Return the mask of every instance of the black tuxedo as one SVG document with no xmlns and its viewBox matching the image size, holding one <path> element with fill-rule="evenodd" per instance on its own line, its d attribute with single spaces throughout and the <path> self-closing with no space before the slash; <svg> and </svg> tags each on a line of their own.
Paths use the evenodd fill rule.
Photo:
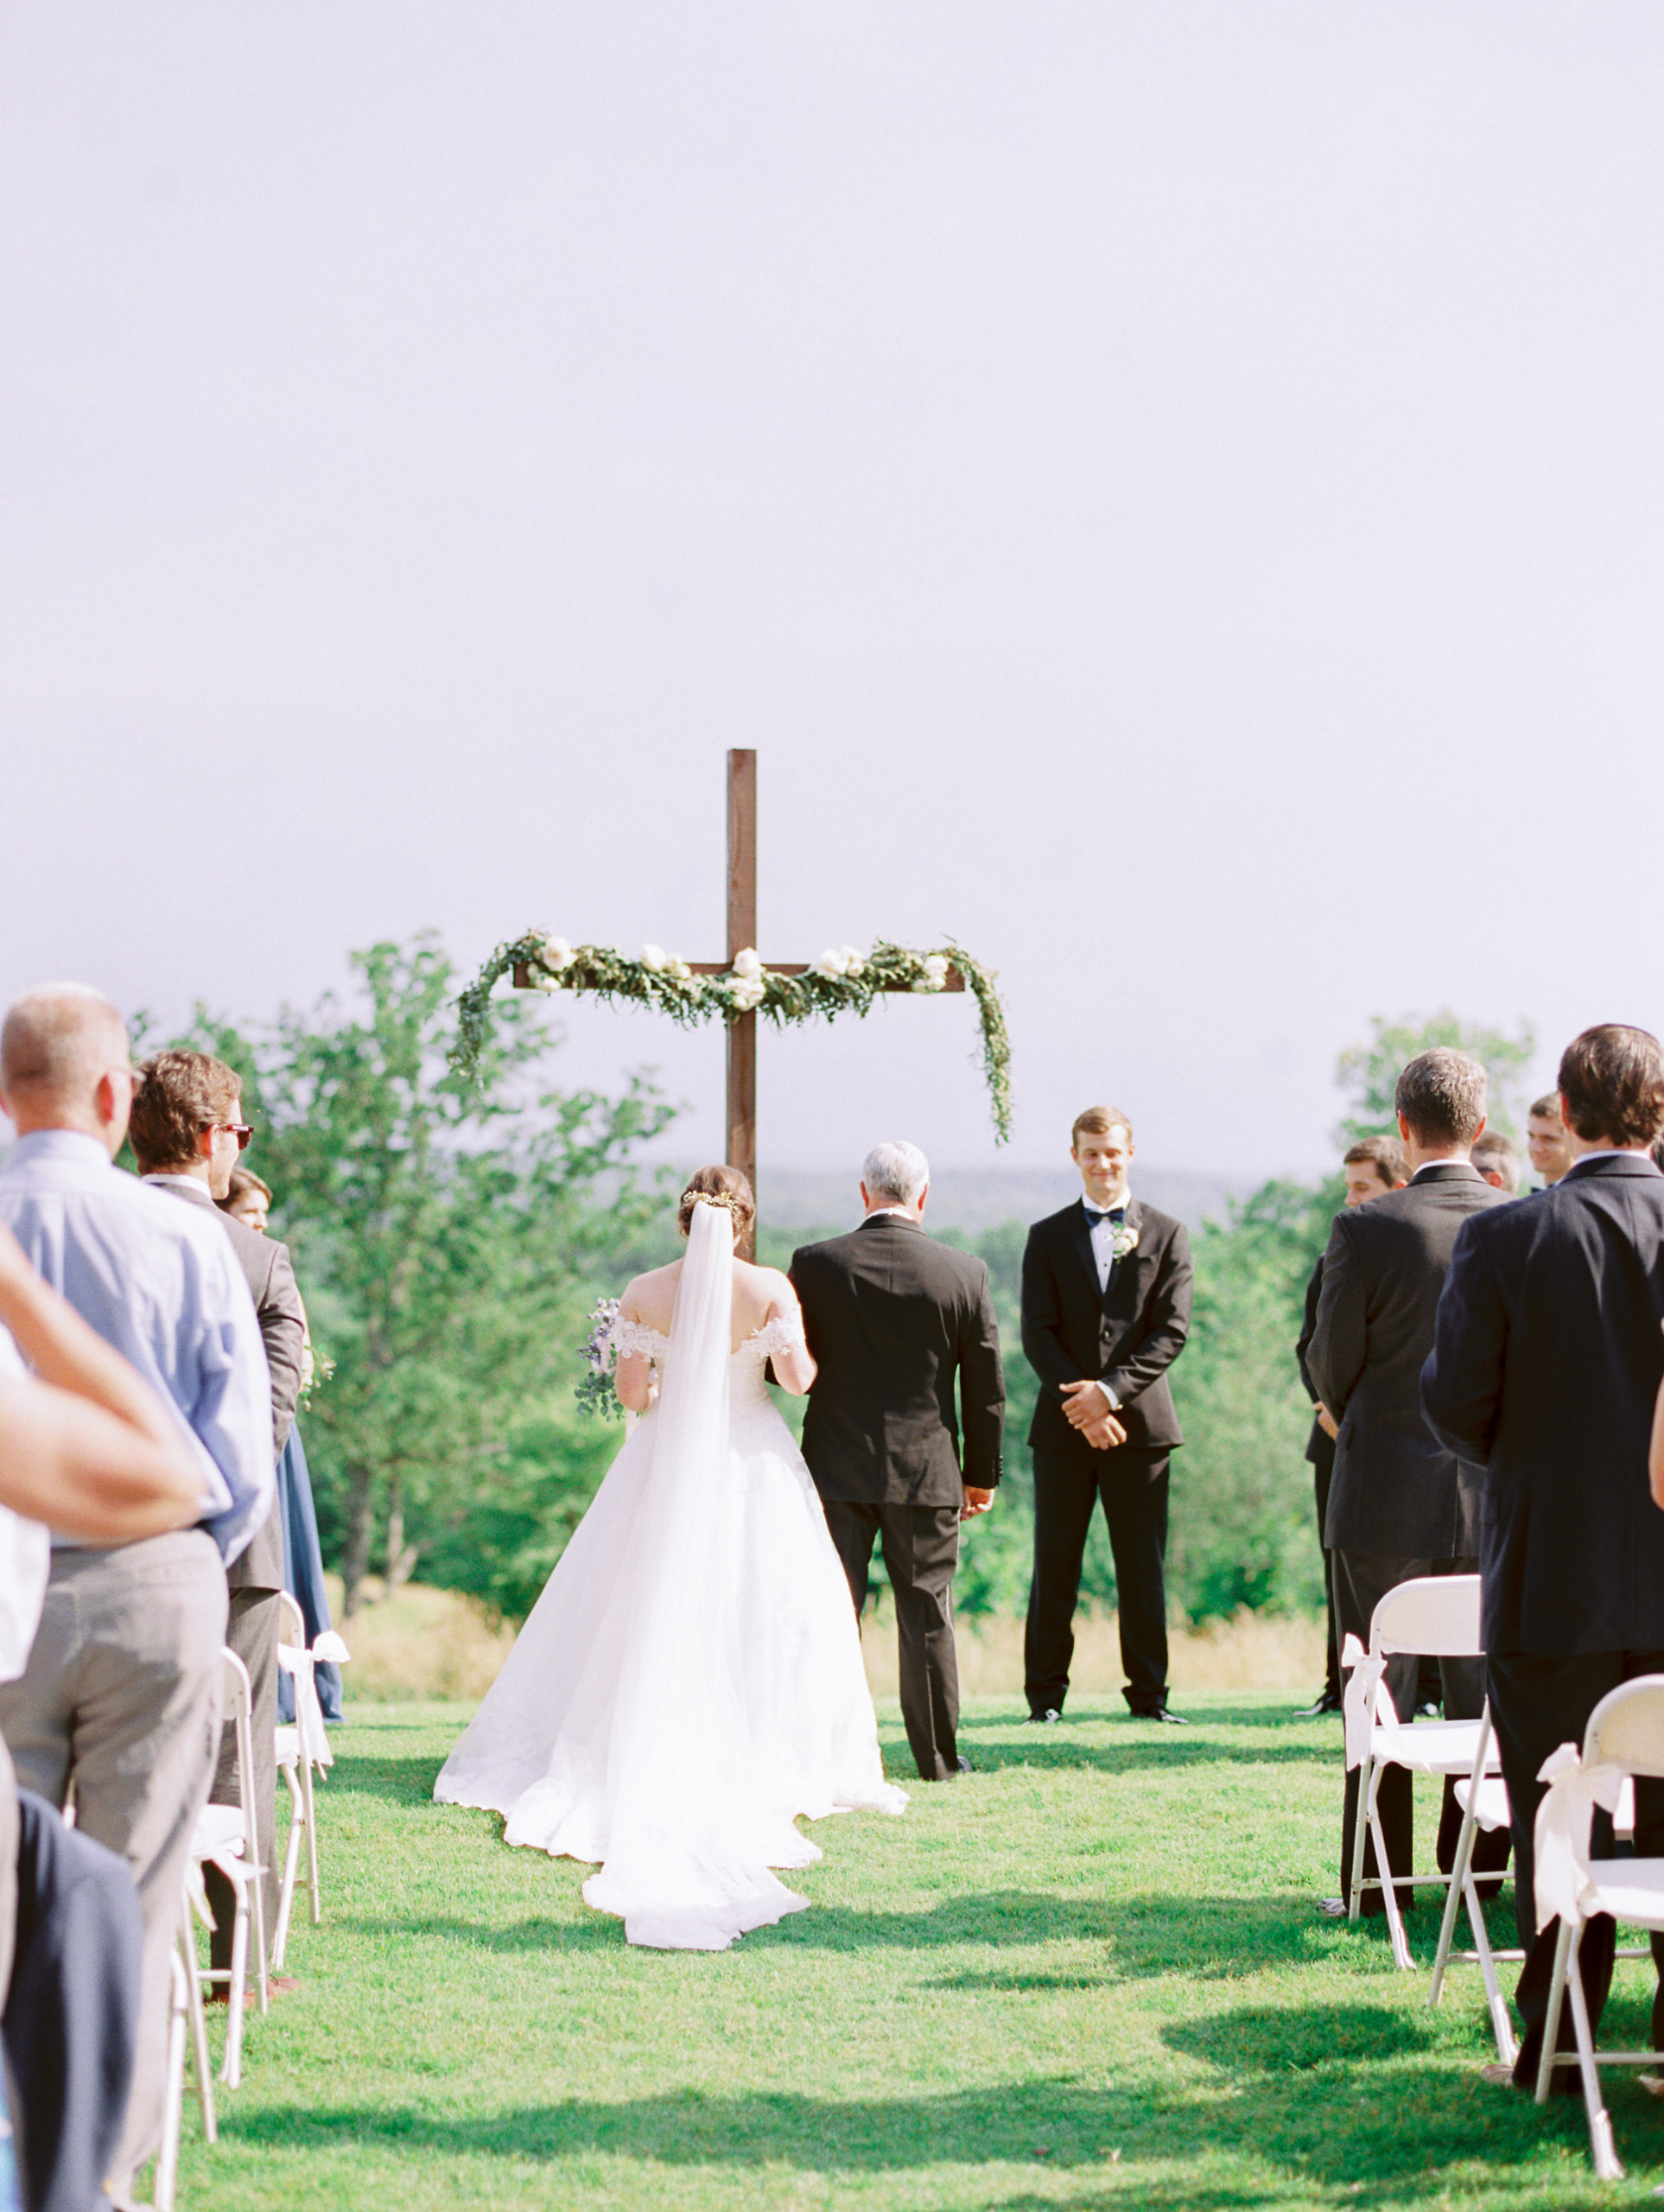
<svg viewBox="0 0 1664 2212">
<path fill-rule="evenodd" d="M 1042 1385 L 1029 1435 L 1034 1463 L 1035 1555 L 1025 1645 L 1026 1688 L 1031 1710 L 1062 1709 L 1066 1696 L 1082 1560 L 1095 1503 L 1101 1498 L 1115 1557 L 1126 1697 L 1134 1713 L 1158 1712 L 1167 1701 L 1165 1584 L 1169 1452 L 1183 1442 L 1166 1373 L 1189 1335 L 1192 1270 L 1187 1231 L 1179 1221 L 1129 1196 L 1124 1225 L 1138 1237 L 1133 1251 L 1115 1262 L 1102 1289 L 1084 1209 L 1078 1201 L 1031 1228 L 1022 1277 L 1022 1346 Z M 1101 1380 L 1115 1395 L 1127 1441 L 1097 1452 L 1067 1422 L 1060 1386 L 1083 1379 Z"/>
<path fill-rule="evenodd" d="M 791 1268 L 817 1373 L 809 1395 L 802 1446 L 860 1615 L 866 1599 L 873 1546 L 880 1539 L 898 1613 L 902 1715 L 921 1776 L 936 1780 L 956 1773 L 958 1692 L 950 1599 L 964 1488 L 994 1489 L 1000 1480 L 1005 1389 L 986 1264 L 934 1241 L 918 1224 L 888 1213 L 870 1217 L 854 1233 L 797 1251 Z"/>
<path fill-rule="evenodd" d="M 1314 1415 L 1304 1456 L 1313 1470 L 1317 1527 L 1323 1560 L 1325 1596 L 1326 1627 L 1325 1693 L 1337 1700 L 1341 1694 L 1332 1556 L 1325 1537 L 1327 1510 L 1335 1462 L 1335 1442 Z M 1301 1329 L 1296 1345 L 1297 1365 L 1303 1388 L 1315 1404 L 1320 1397 L 1309 1371 L 1308 1352 L 1314 1331 L 1323 1277 L 1323 1260 L 1320 1255 L 1314 1265 L 1305 1297 Z"/>
<path fill-rule="evenodd" d="M 1421 1168 L 1407 1185 L 1337 1214 L 1327 1249 L 1307 1366 L 1318 1395 L 1340 1424 L 1324 1535 L 1333 1554 L 1337 1630 L 1368 1643 L 1374 1607 L 1389 1589 L 1419 1575 L 1477 1572 L 1480 1475 L 1434 1435 L 1422 1412 L 1419 1379 L 1458 1235 L 1469 1219 L 1512 1203 L 1464 1161 Z M 1377 1801 L 1391 1858 L 1399 1872 L 1410 1872 L 1413 1843 L 1411 1779 L 1406 1769 L 1384 1772 Z M 1446 1718 L 1477 1718 L 1486 1694 L 1483 1661 L 1442 1661 Z M 1390 1662 L 1386 1680 L 1400 1716 L 1408 1719 L 1416 1704 L 1418 1661 L 1410 1656 Z M 1350 1891 L 1358 1771 L 1345 1777 L 1342 1840 L 1342 1891 Z M 1448 1866 L 1461 1820 L 1451 1786 L 1445 1786 L 1439 1858 Z M 1475 1867 L 1498 1872 L 1502 1845 L 1483 1836 L 1476 1840 Z M 1381 1910 L 1379 1891 L 1368 1891 L 1365 1910 Z M 1366 1874 L 1376 1873 L 1372 1847 L 1366 1854 Z"/>
<path fill-rule="evenodd" d="M 1598 1698 L 1633 1674 L 1664 1670 L 1664 1515 L 1650 1502 L 1648 1446 L 1664 1360 L 1664 1178 L 1643 1154 L 1581 1159 L 1557 1185 L 1470 1224 L 1458 1240 L 1422 1383 L 1426 1414 L 1447 1445 L 1486 1469 L 1481 1541 L 1484 1634 L 1500 1745 L 1515 1827 L 1517 1913 L 1527 1957 L 1517 1998 L 1528 2032 L 1520 2063 L 1535 2068 L 1555 1936 L 1553 1924 L 1538 1938 L 1533 1923 L 1533 1845 L 1540 1762 L 1564 1740 L 1578 1744 Z M 1637 1855 L 1664 1856 L 1664 1784 L 1637 1783 Z M 1611 1968 L 1611 1926 L 1597 1922 L 1581 1946 L 1585 1983 L 1597 2018 Z M 1654 2042 L 1664 2032 L 1663 1999 L 1654 2012 Z"/>
</svg>

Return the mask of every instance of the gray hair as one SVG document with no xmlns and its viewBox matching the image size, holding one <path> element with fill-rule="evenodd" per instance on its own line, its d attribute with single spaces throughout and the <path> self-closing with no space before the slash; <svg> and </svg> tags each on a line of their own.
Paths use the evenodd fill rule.
<svg viewBox="0 0 1664 2212">
<path fill-rule="evenodd" d="M 67 982 L 38 987 L 17 999 L 8 1010 L 0 1033 L 0 1084 L 9 1090 L 29 1090 L 67 1101 L 90 1096 L 108 1067 L 126 1060 L 129 1047 L 125 1027 L 118 1010 L 105 996 L 87 986 Z"/>
<path fill-rule="evenodd" d="M 872 1197 L 882 1197 L 904 1205 L 911 1205 L 930 1180 L 929 1160 L 919 1147 L 904 1140 L 877 1144 L 868 1154 L 862 1166 L 861 1179 Z"/>
<path fill-rule="evenodd" d="M 1474 1058 L 1450 1047 L 1434 1047 L 1413 1058 L 1398 1077 L 1394 1104 L 1417 1137 L 1426 1142 L 1470 1146 L 1478 1134 L 1485 1116 L 1488 1083 L 1485 1067 Z"/>
</svg>

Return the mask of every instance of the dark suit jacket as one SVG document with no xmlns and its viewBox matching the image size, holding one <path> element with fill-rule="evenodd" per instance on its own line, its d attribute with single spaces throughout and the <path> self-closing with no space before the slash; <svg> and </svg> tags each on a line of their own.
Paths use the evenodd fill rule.
<svg viewBox="0 0 1664 2212">
<path fill-rule="evenodd" d="M 1642 1155 L 1581 1160 L 1559 1184 L 1470 1222 L 1459 1236 L 1422 1386 L 1426 1414 L 1450 1446 L 1487 1469 L 1481 1553 L 1485 1649 L 1502 1656 L 1664 1649 L 1664 1514 L 1650 1502 L 1647 1465 L 1649 1433 L 1664 1362 L 1664 1176 Z"/>
<path fill-rule="evenodd" d="M 1119 1399 L 1128 1446 L 1169 1449 L 1183 1443 L 1166 1371 L 1187 1342 L 1191 1304 L 1192 1264 L 1187 1233 L 1181 1222 L 1129 1196 L 1126 1224 L 1138 1232 L 1137 1248 L 1113 1267 L 1107 1289 L 1101 1294 L 1088 1223 L 1079 1201 L 1032 1227 L 1025 1251 L 1022 1281 L 1023 1349 L 1041 1384 L 1029 1438 L 1030 1446 L 1089 1451 L 1063 1412 L 1061 1383 L 1084 1379 L 1102 1380 Z"/>
<path fill-rule="evenodd" d="M 808 1345 L 818 1365 L 804 1421 L 802 1449 L 818 1491 L 828 1500 L 959 1508 L 964 1486 L 992 1489 L 1000 1480 L 1005 1392 L 986 1263 L 942 1244 L 895 1215 L 879 1215 L 845 1236 L 797 1251 L 790 1272 L 803 1308 Z M 963 1419 L 962 1471 L 955 1391 L 956 1376 Z"/>
<path fill-rule="evenodd" d="M 275 1458 L 280 1455 L 293 1423 L 301 1387 L 307 1322 L 286 1244 L 255 1231 L 217 1207 L 204 1185 L 182 1179 L 168 1179 L 154 1182 L 152 1186 L 209 1209 L 222 1225 L 249 1284 L 268 1360 L 272 1404 Z M 270 1516 L 227 1573 L 231 1588 L 281 1589 L 283 1586 L 281 1514 L 276 1503 Z"/>
<path fill-rule="evenodd" d="M 1315 1325 L 1323 1279 L 1323 1258 L 1320 1255 L 1315 1264 L 1305 1293 L 1301 1330 L 1296 1346 L 1297 1364 L 1303 1388 L 1315 1404 L 1321 1396 L 1311 1376 L 1308 1357 Z M 1335 1456 L 1335 1442 L 1315 1417 L 1304 1457 L 1318 1470 L 1332 1472 Z"/>
<path fill-rule="evenodd" d="M 1407 1186 L 1337 1214 L 1324 1259 L 1316 1324 L 1306 1359 L 1311 1380 L 1340 1425 L 1324 1538 L 1328 1548 L 1405 1558 L 1465 1557 L 1478 1551 L 1480 1476 L 1473 1466 L 1463 1466 L 1429 1427 L 1421 1407 L 1420 1371 L 1432 1344 L 1436 1313 L 1458 1232 L 1471 1216 L 1512 1203 L 1464 1163 L 1444 1163 L 1423 1170 Z"/>
</svg>

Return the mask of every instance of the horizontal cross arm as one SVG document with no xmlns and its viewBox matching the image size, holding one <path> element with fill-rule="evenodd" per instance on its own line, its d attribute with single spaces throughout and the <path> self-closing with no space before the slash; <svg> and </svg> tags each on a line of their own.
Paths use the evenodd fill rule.
<svg viewBox="0 0 1664 2212">
<path fill-rule="evenodd" d="M 731 972 L 731 963 L 687 963 L 690 974 L 700 976 L 723 976 Z M 810 972 L 811 963 L 780 963 L 769 965 L 768 972 L 790 978 Z M 950 965 L 940 989 L 947 993 L 963 993 L 967 988 L 964 976 L 956 966 Z M 516 963 L 511 974 L 514 988 L 523 989 L 534 988 L 530 963 Z M 911 993 L 911 985 L 892 982 L 879 985 L 880 992 Z"/>
</svg>

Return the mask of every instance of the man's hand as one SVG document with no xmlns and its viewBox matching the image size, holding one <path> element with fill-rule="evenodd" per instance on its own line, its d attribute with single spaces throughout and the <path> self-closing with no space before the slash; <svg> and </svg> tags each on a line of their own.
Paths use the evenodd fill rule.
<svg viewBox="0 0 1664 2212">
<path fill-rule="evenodd" d="M 962 1485 L 963 1501 L 958 1518 L 963 1522 L 985 1513 L 991 1508 L 995 1494 L 992 1489 Z"/>
<path fill-rule="evenodd" d="M 1107 1450 L 1123 1443 L 1126 1438 L 1126 1427 L 1112 1414 L 1105 1414 L 1101 1420 L 1082 1428 L 1079 1433 L 1095 1450 Z"/>
<path fill-rule="evenodd" d="M 1326 1436 L 1333 1440 L 1338 1437 L 1338 1425 L 1325 1404 L 1319 1401 L 1316 1406 L 1316 1417 L 1319 1427 Z"/>
<path fill-rule="evenodd" d="M 1115 1413 L 1109 1394 L 1102 1383 L 1095 1380 L 1083 1380 L 1061 1385 L 1063 1411 L 1071 1425 L 1081 1430 L 1097 1424 Z"/>
</svg>

